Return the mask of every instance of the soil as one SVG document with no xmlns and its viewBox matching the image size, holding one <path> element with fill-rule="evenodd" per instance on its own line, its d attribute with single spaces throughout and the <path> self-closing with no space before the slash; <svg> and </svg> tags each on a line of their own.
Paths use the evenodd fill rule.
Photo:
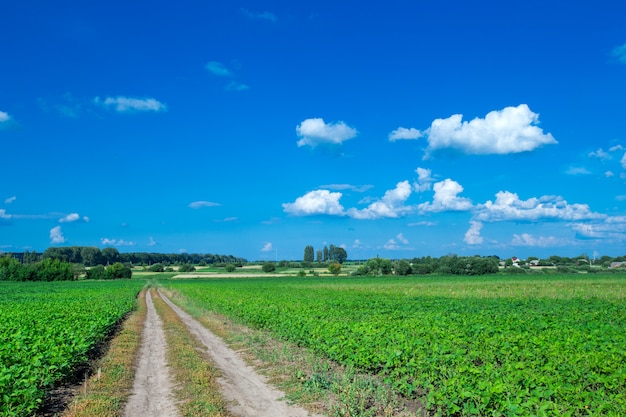
<svg viewBox="0 0 626 417">
<path fill-rule="evenodd" d="M 228 402 L 228 410 L 235 415 L 245 417 L 295 417 L 322 416 L 310 414 L 303 408 L 288 404 L 284 398 L 284 393 L 268 384 L 265 378 L 257 373 L 252 367 L 248 366 L 238 354 L 227 346 L 220 338 L 216 336 L 188 314 L 174 304 L 165 296 L 159 292 L 162 298 L 174 311 L 197 339 L 207 348 L 207 352 L 224 376 L 219 381 L 222 388 L 224 397 Z"/>
<path fill-rule="evenodd" d="M 179 416 L 172 394 L 172 384 L 169 374 L 166 358 L 166 352 L 167 346 L 162 323 L 157 314 L 152 301 L 150 290 L 146 294 L 147 315 L 142 334 L 142 343 L 140 348 L 139 357 L 132 393 L 126 406 L 124 417 L 175 417 Z"/>
</svg>

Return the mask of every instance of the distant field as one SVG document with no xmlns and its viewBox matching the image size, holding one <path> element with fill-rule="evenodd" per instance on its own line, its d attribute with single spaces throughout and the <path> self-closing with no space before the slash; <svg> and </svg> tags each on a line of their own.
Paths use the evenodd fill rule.
<svg viewBox="0 0 626 417">
<path fill-rule="evenodd" d="M 164 286 L 175 290 L 201 307 L 234 317 L 251 326 L 267 329 L 342 363 L 354 365 L 365 371 L 383 376 L 403 395 L 422 398 L 430 410 L 441 415 L 519 416 L 536 415 L 626 415 L 626 278 L 617 275 L 579 274 L 504 277 L 500 276 L 466 277 L 296 278 L 181 280 L 163 281 Z"/>
</svg>

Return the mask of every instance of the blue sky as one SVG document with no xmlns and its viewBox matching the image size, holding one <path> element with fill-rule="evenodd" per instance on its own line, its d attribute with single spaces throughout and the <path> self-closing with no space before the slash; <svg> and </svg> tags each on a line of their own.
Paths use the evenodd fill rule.
<svg viewBox="0 0 626 417">
<path fill-rule="evenodd" d="M 7 0 L 0 14 L 1 61 L 0 76 L 0 251 L 44 250 L 50 246 L 87 245 L 134 251 L 232 254 L 250 259 L 301 259 L 305 246 L 343 245 L 351 258 L 462 255 L 534 256 L 625 255 L 626 247 L 626 6 L 614 1 L 528 2 L 304 1 L 60 2 Z"/>
</svg>

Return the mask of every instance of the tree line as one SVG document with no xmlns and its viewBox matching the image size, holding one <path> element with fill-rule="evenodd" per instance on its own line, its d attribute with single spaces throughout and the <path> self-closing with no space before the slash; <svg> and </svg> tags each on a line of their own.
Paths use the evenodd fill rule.
<svg viewBox="0 0 626 417">
<path fill-rule="evenodd" d="M 328 262 L 337 262 L 341 264 L 347 260 L 348 255 L 345 249 L 331 244 L 330 247 L 326 246 L 322 249 L 317 250 L 317 263 Z M 313 263 L 315 260 L 315 255 L 316 253 L 314 247 L 310 245 L 307 245 L 304 250 L 304 255 L 303 262 Z"/>
<path fill-rule="evenodd" d="M 183 253 L 171 254 L 136 252 L 120 253 L 117 249 L 109 247 L 102 249 L 90 246 L 71 246 L 67 247 L 50 247 L 40 254 L 35 251 L 31 252 L 27 251 L 7 254 L 24 264 L 32 264 L 47 259 L 57 259 L 65 262 L 87 266 L 108 265 L 119 263 L 133 265 L 150 265 L 158 263 L 166 265 L 175 264 L 207 264 L 224 263 L 241 264 L 247 262 L 246 259 L 229 255 L 207 254 L 193 254 Z"/>
<path fill-rule="evenodd" d="M 89 279 L 129 279 L 133 276 L 130 268 L 118 262 L 111 264 L 106 267 L 99 265 L 86 270 L 82 264 L 74 264 L 57 259 L 47 258 L 36 262 L 28 263 L 23 263 L 11 256 L 2 256 L 0 259 L 0 281 L 67 281 L 76 280 L 83 274 Z"/>
</svg>

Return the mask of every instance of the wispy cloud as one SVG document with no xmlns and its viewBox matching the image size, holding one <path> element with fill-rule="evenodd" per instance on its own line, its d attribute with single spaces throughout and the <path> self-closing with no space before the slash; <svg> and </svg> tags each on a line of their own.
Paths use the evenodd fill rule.
<svg viewBox="0 0 626 417">
<path fill-rule="evenodd" d="M 87 216 L 83 216 L 82 219 L 78 213 L 71 213 L 59 219 L 60 224 L 61 223 L 68 223 L 75 222 L 81 220 L 85 222 L 89 222 L 89 218 Z"/>
<path fill-rule="evenodd" d="M 130 241 L 126 241 L 122 239 L 117 239 L 101 238 L 101 241 L 102 245 L 111 246 L 134 246 L 135 244 L 134 242 Z"/>
<path fill-rule="evenodd" d="M 151 235 L 147 244 L 147 246 L 153 247 L 151 246 L 156 246 L 157 244 L 157 243 Z"/>
<path fill-rule="evenodd" d="M 545 145 L 558 143 L 550 133 L 544 134 L 542 129 L 535 125 L 539 122 L 539 115 L 531 111 L 525 103 L 515 107 L 509 107 L 488 113 L 485 118 L 476 118 L 470 121 L 463 121 L 463 114 L 455 114 L 446 119 L 437 119 L 432 122 L 431 127 L 425 131 L 429 145 L 427 151 L 427 156 L 436 151 L 444 149 L 454 149 L 467 154 L 510 154 L 531 151 Z"/>
<path fill-rule="evenodd" d="M 62 226 L 57 226 L 53 228 L 52 228 L 49 233 L 50 241 L 52 244 L 64 243 L 66 240 L 62 232 L 61 227 Z"/>
<path fill-rule="evenodd" d="M 608 153 L 601 148 L 600 148 L 595 151 L 590 152 L 588 155 L 591 158 L 596 158 L 602 160 L 608 160 L 612 159 L 612 154 Z"/>
<path fill-rule="evenodd" d="M 167 106 L 164 104 L 153 98 L 136 98 L 119 96 L 117 97 L 108 97 L 103 100 L 98 97 L 94 98 L 94 103 L 117 112 L 124 113 L 149 112 L 161 112 L 167 110 Z"/>
<path fill-rule="evenodd" d="M 10 121 L 11 119 L 11 115 L 10 117 L 8 113 L 1 111 L 0 112 L 0 124 L 2 124 Z"/>
<path fill-rule="evenodd" d="M 253 20 L 263 20 L 268 21 L 275 24 L 278 20 L 277 16 L 273 13 L 267 11 L 263 12 L 256 12 L 250 11 L 244 8 L 240 8 L 240 12 L 250 19 Z"/>
<path fill-rule="evenodd" d="M 221 204 L 213 202 L 207 201 L 196 201 L 189 204 L 188 207 L 193 209 L 197 209 L 205 207 L 213 207 L 220 206 Z"/>
<path fill-rule="evenodd" d="M 228 84 L 225 86 L 225 90 L 230 91 L 235 91 L 239 92 L 248 90 L 251 88 L 247 85 L 236 81 L 232 81 L 232 82 Z"/>
<path fill-rule="evenodd" d="M 373 185 L 365 184 L 367 185 L 360 185 L 340 184 L 329 184 L 325 185 L 321 185 L 317 188 L 324 189 L 335 190 L 339 191 L 344 190 L 348 190 L 361 193 L 367 191 L 373 187 Z"/>
<path fill-rule="evenodd" d="M 271 242 L 266 242 L 261 249 L 262 252 L 268 252 L 272 251 L 273 247 Z"/>
<path fill-rule="evenodd" d="M 566 174 L 569 175 L 577 176 L 582 175 L 588 175 L 592 173 L 589 170 L 584 167 L 581 167 L 571 166 L 566 170 Z"/>
<path fill-rule="evenodd" d="M 210 61 L 205 65 L 205 69 L 214 75 L 222 77 L 229 77 L 233 76 L 233 72 L 229 69 L 222 63 L 217 61 Z"/>
<path fill-rule="evenodd" d="M 615 58 L 622 64 L 626 64 L 626 43 L 623 44 L 623 45 L 616 47 L 611 51 L 611 55 Z"/>
<path fill-rule="evenodd" d="M 512 246 L 537 247 L 553 247 L 562 246 L 568 244 L 568 241 L 564 239 L 551 236 L 540 236 L 536 237 L 530 234 L 526 233 L 520 234 L 514 234 L 511 243 Z"/>
<path fill-rule="evenodd" d="M 9 204 L 13 203 L 16 199 L 16 196 L 12 196 L 7 198 L 6 198 L 4 202 L 6 203 L 4 204 Z"/>
<path fill-rule="evenodd" d="M 355 137 L 358 133 L 356 129 L 350 127 L 342 121 L 335 123 L 330 123 L 326 124 L 322 118 L 311 118 L 303 121 L 296 128 L 296 133 L 301 138 L 297 143 L 298 147 L 307 146 L 315 147 L 319 145 L 337 145 L 341 144 L 345 141 Z"/>
<path fill-rule="evenodd" d="M 11 215 L 7 213 L 5 209 L 0 209 L 0 219 L 8 220 L 9 219 L 12 217 Z"/>
<path fill-rule="evenodd" d="M 399 127 L 399 128 L 391 132 L 388 136 L 389 141 L 393 142 L 399 140 L 414 140 L 418 139 L 423 136 L 423 133 L 417 129 L 413 128 L 409 128 Z"/>
</svg>

